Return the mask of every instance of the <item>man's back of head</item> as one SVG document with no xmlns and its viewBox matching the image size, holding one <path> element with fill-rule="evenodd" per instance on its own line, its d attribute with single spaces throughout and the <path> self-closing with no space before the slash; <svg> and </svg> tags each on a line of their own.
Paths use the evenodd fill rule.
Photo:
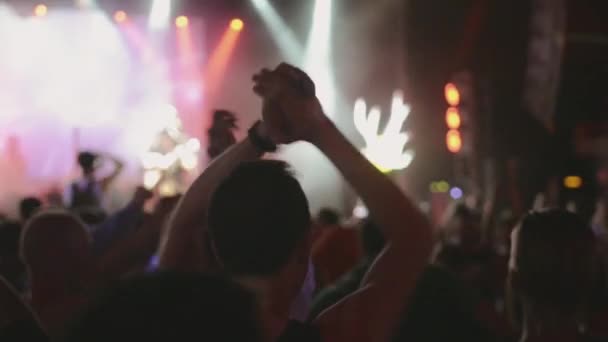
<svg viewBox="0 0 608 342">
<path fill-rule="evenodd" d="M 22 222 L 26 222 L 30 218 L 42 207 L 42 202 L 38 198 L 34 197 L 26 197 L 20 201 L 19 206 L 20 218 Z"/>
<path fill-rule="evenodd" d="M 270 276 L 279 273 L 292 259 L 296 250 L 301 250 L 303 254 L 308 253 L 308 249 L 298 249 L 307 238 L 311 223 L 308 202 L 300 185 L 290 172 L 286 163 L 279 161 L 266 161 L 247 162 L 239 167 L 223 181 L 214 194 L 209 209 L 209 227 L 215 251 L 223 266 L 229 273 L 238 276 Z M 303 268 L 307 267 L 307 260 L 303 261 Z"/>
<path fill-rule="evenodd" d="M 584 309 L 594 276 L 594 236 L 589 226 L 578 215 L 562 210 L 552 209 L 543 211 L 533 212 L 525 216 L 519 225 L 512 233 L 512 249 L 510 263 L 510 288 L 529 310 L 536 315 L 549 315 L 554 317 L 571 318 Z"/>
<path fill-rule="evenodd" d="M 33 276 L 42 275 L 46 277 L 50 275 L 67 274 L 74 276 L 78 275 L 89 267 L 90 255 L 90 238 L 83 223 L 74 216 L 64 211 L 57 210 L 40 213 L 31 218 L 24 228 L 21 239 L 21 256 L 28 269 Z"/>
</svg>

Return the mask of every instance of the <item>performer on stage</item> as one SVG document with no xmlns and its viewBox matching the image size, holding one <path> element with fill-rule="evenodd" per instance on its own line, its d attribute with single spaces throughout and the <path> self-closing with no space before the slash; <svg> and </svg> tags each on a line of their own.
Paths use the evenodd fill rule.
<svg viewBox="0 0 608 342">
<path fill-rule="evenodd" d="M 75 210 L 81 214 L 84 218 L 88 217 L 92 221 L 102 220 L 105 215 L 103 207 L 103 197 L 109 186 L 121 172 L 124 166 L 122 162 L 116 158 L 105 155 L 101 155 L 86 151 L 78 153 L 78 163 L 82 172 L 82 177 L 76 181 L 72 182 L 68 189 L 66 196 L 68 207 Z M 113 164 L 113 170 L 109 176 L 101 178 L 97 175 L 97 171 L 104 160 L 110 160 Z"/>
</svg>

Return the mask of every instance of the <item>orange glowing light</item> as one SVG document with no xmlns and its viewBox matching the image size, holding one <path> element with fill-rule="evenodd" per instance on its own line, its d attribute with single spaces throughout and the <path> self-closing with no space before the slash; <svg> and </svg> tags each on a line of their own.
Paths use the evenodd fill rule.
<svg viewBox="0 0 608 342">
<path fill-rule="evenodd" d="M 175 23 L 176 27 L 180 28 L 184 28 L 188 26 L 189 25 L 189 21 L 188 17 L 181 15 L 183 16 L 178 16 L 175 21 Z"/>
<path fill-rule="evenodd" d="M 449 151 L 453 153 L 457 153 L 461 151 L 462 145 L 462 141 L 461 136 L 459 131 L 454 129 L 452 129 L 447 132 L 446 137 L 446 145 Z"/>
<path fill-rule="evenodd" d="M 232 19 L 230 23 L 230 28 L 235 31 L 237 31 L 237 32 L 242 30 L 244 26 L 244 22 L 240 19 L 236 18 L 237 19 Z"/>
<path fill-rule="evenodd" d="M 447 83 L 444 89 L 444 92 L 445 98 L 447 102 L 450 106 L 458 106 L 460 103 L 461 98 L 460 93 L 456 86 L 452 83 Z"/>
<path fill-rule="evenodd" d="M 116 11 L 114 15 L 114 20 L 119 23 L 122 23 L 126 21 L 127 20 L 127 16 L 126 12 L 122 11 Z"/>
<path fill-rule="evenodd" d="M 43 4 L 38 4 L 34 9 L 34 15 L 38 17 L 42 17 L 46 15 L 48 11 L 48 10 L 47 6 Z"/>
<path fill-rule="evenodd" d="M 459 112 L 457 108 L 455 107 L 449 107 L 446 112 L 445 120 L 448 127 L 448 128 L 453 129 L 457 129 L 460 127 L 461 123 L 461 117 Z"/>
</svg>

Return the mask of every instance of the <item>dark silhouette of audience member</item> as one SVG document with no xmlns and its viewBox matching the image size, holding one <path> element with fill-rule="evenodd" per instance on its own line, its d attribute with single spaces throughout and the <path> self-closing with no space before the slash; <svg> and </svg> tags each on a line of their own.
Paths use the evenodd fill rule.
<svg viewBox="0 0 608 342">
<path fill-rule="evenodd" d="M 0 275 L 6 279 L 10 285 L 19 291 L 23 291 L 25 284 L 25 268 L 19 256 L 19 240 L 21 232 L 21 226 L 17 223 L 9 221 L 0 222 Z"/>
<path fill-rule="evenodd" d="M 109 186 L 120 173 L 124 166 L 122 162 L 115 158 L 107 156 L 101 156 L 91 152 L 85 151 L 79 153 L 77 160 L 82 172 L 82 177 L 74 182 L 70 185 L 68 199 L 69 203 L 69 207 L 78 212 L 81 217 L 89 224 L 100 223 L 105 217 L 105 213 L 103 209 L 103 197 Z M 102 159 L 105 160 L 111 160 L 114 165 L 114 169 L 109 176 L 101 178 L 97 174 L 97 170 Z"/>
<path fill-rule="evenodd" d="M 114 341 L 119 342 L 146 341 L 150 342 L 185 341 L 239 341 L 262 342 L 260 323 L 257 319 L 257 308 L 255 300 L 251 294 L 229 280 L 202 275 L 169 273 L 160 273 L 135 277 L 124 281 L 94 300 L 92 304 L 77 321 L 64 340 L 66 342 L 101 342 Z"/>
<path fill-rule="evenodd" d="M 20 219 L 22 223 L 26 223 L 36 212 L 42 208 L 42 202 L 38 198 L 34 197 L 26 197 L 20 201 L 19 206 Z"/>
<path fill-rule="evenodd" d="M 86 303 L 87 291 L 94 282 L 93 277 L 96 273 L 96 266 L 92 256 L 92 251 L 90 237 L 83 223 L 71 214 L 61 211 L 49 211 L 37 215 L 31 218 L 24 228 L 21 239 L 21 255 L 27 271 L 31 294 L 30 304 L 40 320 L 43 327 L 52 338 L 61 333 L 67 320 Z"/>
<path fill-rule="evenodd" d="M 236 122 L 237 120 L 235 114 L 226 110 L 216 110 L 213 114 L 213 119 L 212 124 L 208 131 L 208 138 L 209 144 L 207 152 L 210 159 L 213 160 L 221 154 L 228 148 L 236 143 L 236 139 L 233 131 L 237 128 Z"/>
<path fill-rule="evenodd" d="M 0 275 L 0 341 L 45 342 L 49 340 L 40 327 L 33 313 L 20 297 L 16 290 L 3 278 Z"/>
<path fill-rule="evenodd" d="M 459 341 L 491 341 L 489 333 L 483 329 L 482 323 L 475 319 L 474 304 L 470 291 L 463 283 L 442 268 L 430 264 L 421 277 L 406 310 L 403 314 L 398 333 L 392 341 L 418 341 L 437 342 L 450 340 Z M 358 290 L 366 273 L 378 254 L 383 250 L 385 242 L 381 232 L 371 220 L 367 218 L 362 225 L 361 233 L 365 256 L 355 268 L 332 286 L 326 288 L 319 292 L 313 303 L 311 311 L 311 317 L 315 317 L 339 301 Z"/>
<path fill-rule="evenodd" d="M 339 279 L 333 284 L 323 288 L 319 292 L 315 297 L 311 308 L 310 317 L 312 318 L 316 317 L 328 308 L 355 291 L 360 288 L 362 280 L 372 263 L 385 246 L 385 240 L 380 231 L 369 218 L 362 222 L 360 231 L 361 239 L 360 239 L 364 253 L 360 261 L 346 274 Z"/>
<path fill-rule="evenodd" d="M 205 257 L 204 251 L 194 251 L 190 248 L 204 248 L 204 242 L 191 243 L 204 237 L 206 227 L 220 270 L 254 292 L 260 304 L 260 316 L 267 341 L 388 341 L 396 331 L 403 311 L 430 256 L 432 236 L 428 220 L 393 182 L 370 163 L 337 129 L 325 115 L 318 100 L 314 95 L 314 83 L 300 70 L 282 63 L 275 71 L 263 70 L 254 77 L 254 89 L 264 100 L 262 107 L 264 122 L 258 122 L 250 129 L 248 138 L 232 147 L 215 160 L 192 185 L 180 202 L 173 217 L 166 247 L 161 258 L 161 267 L 178 269 L 186 267 L 204 271 L 205 260 L 191 260 L 191 257 Z M 273 152 L 278 144 L 286 144 L 302 140 L 312 143 L 331 160 L 362 198 L 377 221 L 387 244 L 365 276 L 360 289 L 324 312 L 310 324 L 305 325 L 289 322 L 289 308 L 299 292 L 308 269 L 311 245 L 311 221 L 307 200 L 300 185 L 282 161 L 259 161 L 265 152 Z"/>
<path fill-rule="evenodd" d="M 344 227 L 340 225 L 340 217 L 335 211 L 325 208 L 319 213 L 312 235 L 312 246 L 311 253 L 315 271 L 317 283 L 321 288 L 332 284 L 349 271 L 356 265 L 363 254 L 358 230 L 348 227 Z"/>
<path fill-rule="evenodd" d="M 590 227 L 575 214 L 559 209 L 550 210 L 531 212 L 525 216 L 512 232 L 512 244 L 509 264 L 508 291 L 510 308 L 514 319 L 521 327 L 521 342 L 551 341 L 586 341 L 584 326 L 594 277 L 595 239 Z"/>
</svg>

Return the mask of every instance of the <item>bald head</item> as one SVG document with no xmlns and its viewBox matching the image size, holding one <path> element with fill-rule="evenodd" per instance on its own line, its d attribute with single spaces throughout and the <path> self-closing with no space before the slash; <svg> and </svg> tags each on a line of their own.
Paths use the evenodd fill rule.
<svg viewBox="0 0 608 342">
<path fill-rule="evenodd" d="M 32 273 L 41 272 L 45 273 L 65 271 L 70 272 L 81 270 L 90 259 L 90 237 L 84 224 L 76 217 L 64 211 L 49 211 L 34 216 L 24 228 L 21 240 L 21 255 L 24 263 Z"/>
</svg>

